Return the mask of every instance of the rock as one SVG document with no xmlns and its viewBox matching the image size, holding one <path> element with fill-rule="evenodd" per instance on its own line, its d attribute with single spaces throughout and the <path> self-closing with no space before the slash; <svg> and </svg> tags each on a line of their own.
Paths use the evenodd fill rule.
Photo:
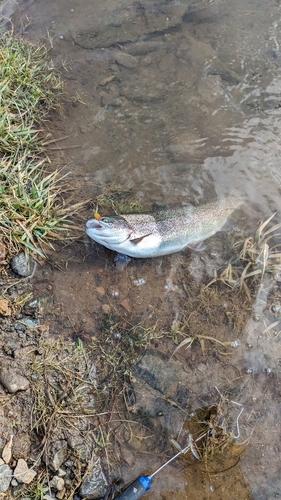
<svg viewBox="0 0 281 500">
<path fill-rule="evenodd" d="M 35 260 L 31 257 L 26 257 L 25 253 L 24 252 L 20 252 L 20 253 L 13 257 L 11 261 L 11 266 L 14 272 L 15 272 L 21 276 L 26 277 L 32 277 L 35 271 L 36 266 L 37 264 Z"/>
<path fill-rule="evenodd" d="M 23 310 L 27 315 L 31 316 L 35 315 L 36 312 L 39 307 L 39 300 L 37 299 L 32 299 L 26 303 L 23 308 Z"/>
<path fill-rule="evenodd" d="M 108 487 L 108 483 L 106 478 L 104 474 L 100 463 L 100 459 L 97 459 L 90 473 L 84 480 L 80 488 L 79 493 L 82 498 L 88 500 L 98 500 L 104 497 L 107 491 Z"/>
<path fill-rule="evenodd" d="M 7 491 L 10 485 L 10 484 L 12 477 L 12 469 L 6 464 L 4 464 L 0 466 L 0 493 L 3 493 Z"/>
<path fill-rule="evenodd" d="M 134 56 L 145 55 L 154 51 L 160 50 L 166 46 L 165 42 L 159 41 L 146 41 L 142 42 L 138 42 L 136 43 L 125 44 L 126 52 Z"/>
<path fill-rule="evenodd" d="M 52 487 L 56 489 L 58 491 L 62 491 L 64 488 L 64 482 L 63 478 L 62 478 L 58 476 L 54 476 L 50 482 L 50 487 Z"/>
<path fill-rule="evenodd" d="M 182 2 L 164 2 L 161 0 L 142 0 L 141 5 L 137 3 L 126 0 L 125 5 L 124 2 L 105 5 L 102 16 L 96 15 L 88 18 L 88 26 L 81 29 L 74 29 L 72 35 L 75 43 L 82 47 L 87 49 L 106 48 L 120 44 L 126 44 L 142 40 L 145 36 L 164 34 L 180 27 L 183 21 L 183 17 L 189 10 L 189 5 Z"/>
<path fill-rule="evenodd" d="M 37 474 L 33 469 L 29 469 L 27 464 L 25 460 L 23 459 L 19 459 L 17 463 L 17 465 L 14 471 L 14 476 L 15 478 L 19 483 L 30 484 Z"/>
<path fill-rule="evenodd" d="M 10 461 L 12 456 L 12 451 L 11 451 L 13 439 L 13 435 L 11 435 L 10 440 L 6 444 L 3 449 L 2 454 L 2 458 L 7 465 Z"/>
<path fill-rule="evenodd" d="M 59 469 L 62 464 L 66 459 L 67 455 L 67 442 L 66 440 L 62 440 L 60 441 L 56 441 L 56 442 L 52 444 L 50 455 L 52 456 L 52 452 L 53 454 L 53 459 L 51 460 L 51 464 L 55 471 L 59 470 Z"/>
<path fill-rule="evenodd" d="M 113 53 L 116 61 L 119 65 L 123 66 L 128 69 L 135 69 L 138 65 L 138 59 L 135 57 L 129 54 L 120 51 L 116 51 Z"/>
<path fill-rule="evenodd" d="M 21 375 L 17 373 L 17 369 L 11 366 L 4 366 L 3 363 L 0 363 L 0 382 L 10 393 L 14 393 L 21 390 L 23 391 L 28 389 L 29 385 L 28 379 Z"/>
<path fill-rule="evenodd" d="M 135 367 L 136 375 L 146 382 L 149 386 L 163 394 L 167 395 L 177 390 L 179 382 L 185 384 L 186 380 L 186 374 L 183 369 L 181 363 L 174 361 L 167 361 L 165 357 L 159 352 L 152 350 L 148 350 L 142 358 L 137 363 Z"/>
<path fill-rule="evenodd" d="M 36 328 L 38 327 L 40 322 L 39 321 L 38 319 L 32 319 L 28 317 L 22 317 L 21 322 L 24 323 L 25 326 L 29 328 Z"/>
</svg>

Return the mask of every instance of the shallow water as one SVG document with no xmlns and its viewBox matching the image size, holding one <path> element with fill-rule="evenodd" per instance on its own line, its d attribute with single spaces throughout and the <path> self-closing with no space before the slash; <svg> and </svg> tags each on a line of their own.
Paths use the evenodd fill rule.
<svg viewBox="0 0 281 500">
<path fill-rule="evenodd" d="M 56 146 L 62 148 L 63 161 L 72 174 L 69 181 L 78 201 L 90 197 L 95 201 L 105 185 L 115 182 L 149 207 L 155 203 L 161 205 L 198 204 L 224 196 L 235 188 L 245 202 L 236 213 L 232 225 L 248 234 L 255 231 L 259 222 L 280 209 L 281 89 L 280 69 L 281 59 L 281 7 L 278 1 L 243 0 L 184 2 L 109 0 L 91 3 L 80 0 L 29 1 L 20 4 L 15 20 L 16 29 L 33 42 L 44 39 L 48 30 L 53 42 L 52 56 L 55 62 L 66 61 L 66 88 L 71 98 L 66 102 L 63 116 L 57 117 L 48 125 L 54 137 L 70 136 Z M 81 336 L 86 339 L 96 334 L 103 314 L 109 311 L 131 319 L 136 317 L 142 321 L 148 318 L 164 331 L 170 330 L 175 321 L 192 316 L 194 303 L 197 299 L 197 324 L 189 323 L 190 330 L 234 341 L 238 336 L 240 344 L 227 358 L 227 364 L 211 345 L 204 355 L 199 347 L 179 351 L 178 358 L 183 365 L 193 405 L 214 404 L 218 396 L 214 386 L 227 393 L 245 408 L 240 420 L 241 434 L 238 442 L 249 439 L 246 455 L 242 456 L 237 471 L 222 481 L 220 474 L 211 482 L 193 467 L 191 475 L 176 464 L 157 480 L 150 498 L 183 498 L 196 493 L 196 498 L 253 498 L 257 500 L 278 498 L 281 494 L 280 463 L 280 337 L 278 327 L 265 330 L 278 319 L 270 307 L 280 302 L 280 282 L 266 276 L 256 291 L 252 310 L 238 290 L 234 295 L 226 285 L 218 297 L 208 296 L 209 304 L 200 305 L 200 281 L 214 276 L 214 270 L 227 265 L 230 255 L 225 250 L 225 236 L 214 236 L 204 254 L 186 252 L 161 259 L 132 262 L 122 274 L 117 271 L 102 249 L 82 241 L 67 247 L 56 260 L 68 261 L 67 271 L 43 267 L 38 271 L 35 285 L 38 294 L 46 294 L 46 283 L 50 284 L 49 300 L 53 308 L 53 331 L 60 334 Z M 131 467 L 123 466 L 122 475 L 128 481 L 149 465 L 153 471 L 159 464 L 152 450 L 142 458 L 141 449 Z M 192 300 L 186 290 L 194 280 Z M 168 430 L 172 435 L 176 432 L 172 424 Z M 279 211 L 273 221 L 281 222 Z M 228 314 L 236 318 L 230 323 Z"/>
</svg>

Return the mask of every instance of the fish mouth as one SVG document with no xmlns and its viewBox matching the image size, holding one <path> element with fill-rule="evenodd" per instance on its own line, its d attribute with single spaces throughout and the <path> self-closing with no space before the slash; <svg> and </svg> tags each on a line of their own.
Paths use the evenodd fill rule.
<svg viewBox="0 0 281 500">
<path fill-rule="evenodd" d="M 86 223 L 86 228 L 89 229 L 99 229 L 103 228 L 103 225 L 99 223 L 100 222 L 96 219 L 89 219 Z"/>
</svg>

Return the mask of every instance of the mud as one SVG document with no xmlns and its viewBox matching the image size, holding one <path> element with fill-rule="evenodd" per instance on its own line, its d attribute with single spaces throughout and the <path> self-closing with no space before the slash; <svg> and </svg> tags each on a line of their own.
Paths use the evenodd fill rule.
<svg viewBox="0 0 281 500">
<path fill-rule="evenodd" d="M 280 24 L 281 14 L 279 2 L 253 0 L 246 4 L 242 0 L 189 2 L 143 1 L 139 2 L 106 0 L 93 5 L 77 0 L 37 1 L 21 2 L 14 18 L 15 31 L 36 42 L 52 38 L 51 56 L 56 63 L 64 62 L 67 97 L 62 116 L 56 116 L 46 125 L 55 138 L 69 137 L 55 144 L 56 160 L 70 172 L 69 182 L 77 200 L 92 198 L 92 206 L 84 215 L 89 218 L 103 189 L 113 182 L 148 208 L 205 202 L 226 195 L 233 187 L 242 195 L 245 204 L 237 211 L 231 235 L 219 234 L 209 240 L 206 251 L 200 254 L 188 251 L 161 259 L 133 261 L 122 274 L 116 270 L 112 256 L 83 236 L 83 220 L 80 239 L 59 249 L 36 273 L 33 281 L 35 297 L 44 297 L 44 314 L 52 334 L 65 339 L 81 338 L 86 343 L 103 337 L 105 319 L 111 321 L 104 347 L 105 351 L 118 347 L 115 325 L 140 325 L 155 332 L 147 346 L 161 353 L 168 367 L 170 358 L 178 344 L 187 337 L 196 338 L 188 350 L 184 345 L 172 358 L 185 388 L 186 409 L 175 414 L 170 402 L 164 408 L 165 418 L 156 414 L 155 403 L 161 397 L 176 398 L 178 387 L 165 393 L 162 380 L 151 388 L 146 380 L 133 378 L 130 386 L 136 398 L 133 408 L 139 418 L 147 411 L 154 424 L 128 438 L 126 425 L 120 429 L 118 458 L 110 471 L 112 480 L 120 475 L 126 483 L 147 469 L 154 471 L 172 452 L 168 439 L 178 437 L 182 423 L 197 408 L 218 402 L 217 386 L 221 394 L 245 407 L 240 419 L 240 435 L 234 445 L 246 443 L 246 450 L 234 468 L 228 452 L 223 451 L 207 469 L 194 461 L 185 468 L 178 461 L 156 478 L 147 498 L 236 498 L 273 499 L 281 495 L 279 455 L 280 451 L 280 343 L 279 318 L 272 306 L 281 304 L 279 277 L 265 274 L 260 285 L 257 279 L 250 286 L 250 299 L 243 289 L 229 287 L 222 282 L 206 287 L 216 273 L 224 269 L 234 254 L 232 242 L 255 232 L 259 222 L 280 209 Z M 236 348 L 229 345 L 226 349 L 203 336 L 225 342 L 239 341 Z M 237 433 L 234 408 L 229 432 Z M 141 345 L 135 353 L 136 363 L 144 354 Z M 129 404 L 129 415 L 135 417 Z M 275 223 L 281 222 L 277 213 Z"/>
</svg>

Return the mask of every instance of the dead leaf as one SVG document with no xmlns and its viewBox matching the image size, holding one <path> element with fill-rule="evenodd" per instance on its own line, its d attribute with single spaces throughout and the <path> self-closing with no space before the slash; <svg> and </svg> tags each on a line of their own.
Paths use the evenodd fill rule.
<svg viewBox="0 0 281 500">
<path fill-rule="evenodd" d="M 10 316 L 12 311 L 9 305 L 9 300 L 3 297 L 0 297 L 0 315 L 5 316 Z"/>
<path fill-rule="evenodd" d="M 101 81 L 99 85 L 101 86 L 105 86 L 106 85 L 115 79 L 117 77 L 114 75 L 110 75 L 112 76 L 109 76 L 105 78 Z"/>
<path fill-rule="evenodd" d="M 9 441 L 4 447 L 2 453 L 2 458 L 7 465 L 10 461 L 12 456 L 12 452 L 11 450 L 12 448 L 13 436 L 12 434 Z"/>
</svg>

